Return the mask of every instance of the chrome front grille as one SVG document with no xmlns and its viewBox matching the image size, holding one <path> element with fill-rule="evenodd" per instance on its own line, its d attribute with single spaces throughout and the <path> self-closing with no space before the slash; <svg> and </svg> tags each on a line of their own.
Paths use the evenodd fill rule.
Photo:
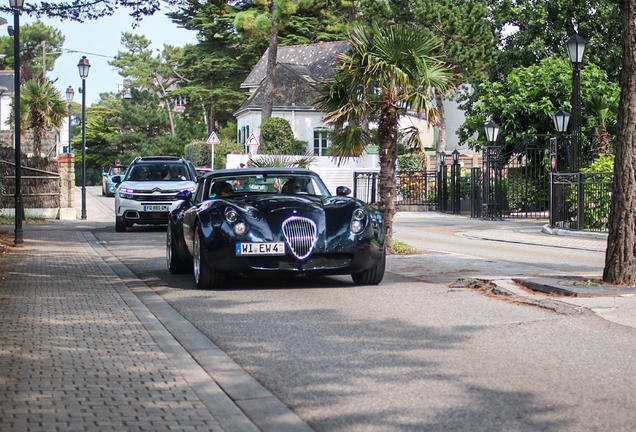
<svg viewBox="0 0 636 432">
<path fill-rule="evenodd" d="M 295 257 L 301 260 L 306 258 L 312 253 L 317 241 L 317 229 L 316 225 L 312 220 L 302 217 L 293 216 L 284 221 L 282 225 L 282 232 L 289 247 Z"/>
</svg>

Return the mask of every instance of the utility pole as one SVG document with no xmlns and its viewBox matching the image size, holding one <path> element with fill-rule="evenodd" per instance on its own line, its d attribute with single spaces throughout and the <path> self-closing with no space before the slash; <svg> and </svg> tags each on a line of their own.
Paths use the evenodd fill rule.
<svg viewBox="0 0 636 432">
<path fill-rule="evenodd" d="M 42 51 L 42 79 L 45 80 L 46 80 L 46 51 L 45 53 L 46 44 L 45 40 L 43 40 L 41 41 Z"/>
</svg>

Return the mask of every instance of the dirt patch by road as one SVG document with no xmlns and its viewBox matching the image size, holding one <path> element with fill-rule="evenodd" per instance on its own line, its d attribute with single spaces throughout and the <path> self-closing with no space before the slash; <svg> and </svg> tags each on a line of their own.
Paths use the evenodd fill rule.
<svg viewBox="0 0 636 432">
<path fill-rule="evenodd" d="M 11 249 L 15 247 L 14 242 L 15 237 L 14 232 L 10 231 L 0 231 L 0 255 L 8 253 Z"/>
</svg>

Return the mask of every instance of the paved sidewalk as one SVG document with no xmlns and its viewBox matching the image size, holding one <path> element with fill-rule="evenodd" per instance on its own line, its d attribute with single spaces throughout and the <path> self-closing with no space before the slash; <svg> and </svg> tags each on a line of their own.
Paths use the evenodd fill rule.
<svg viewBox="0 0 636 432">
<path fill-rule="evenodd" d="M 0 431 L 309 431 L 309 427 L 227 357 L 98 243 L 89 231 L 59 229 L 70 225 L 65 224 L 25 229 L 25 246 L 0 259 L 0 374 Z"/>
</svg>

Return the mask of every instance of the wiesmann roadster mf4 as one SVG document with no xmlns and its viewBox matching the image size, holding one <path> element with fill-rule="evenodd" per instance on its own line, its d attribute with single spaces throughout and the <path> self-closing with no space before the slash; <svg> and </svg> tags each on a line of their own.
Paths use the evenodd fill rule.
<svg viewBox="0 0 636 432">
<path fill-rule="evenodd" d="M 223 288 L 227 274 L 254 277 L 309 274 L 336 275 L 350 274 L 356 285 L 376 285 L 382 281 L 385 270 L 384 224 L 379 212 L 361 201 L 348 196 L 351 192 L 349 188 L 340 185 L 333 197 L 320 177 L 312 170 L 284 168 L 245 168 L 212 171 L 199 178 L 195 192 L 183 191 L 177 195 L 181 201 L 169 215 L 166 248 L 167 267 L 171 273 L 194 272 L 195 285 L 200 288 Z"/>
</svg>

